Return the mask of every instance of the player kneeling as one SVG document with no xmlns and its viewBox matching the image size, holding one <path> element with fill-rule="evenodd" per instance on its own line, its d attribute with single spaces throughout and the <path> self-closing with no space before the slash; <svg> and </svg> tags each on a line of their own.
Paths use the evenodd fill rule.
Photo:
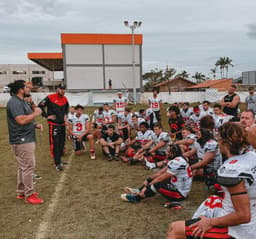
<svg viewBox="0 0 256 239">
<path fill-rule="evenodd" d="M 192 179 L 192 172 L 190 167 L 186 159 L 182 155 L 182 151 L 178 145 L 173 145 L 171 149 L 171 159 L 168 163 L 168 165 L 150 177 L 145 180 L 143 186 L 139 188 L 132 188 L 126 187 L 125 190 L 126 194 L 122 194 L 121 197 L 122 200 L 130 202 L 138 202 L 145 198 L 154 196 L 157 192 L 164 196 L 169 201 L 163 206 L 169 207 L 175 202 L 181 201 L 185 199 L 188 195 L 191 189 Z"/>
<path fill-rule="evenodd" d="M 90 144 L 90 155 L 91 159 L 95 159 L 95 149 L 94 138 L 92 134 L 90 132 L 91 128 L 89 116 L 88 115 L 83 113 L 84 109 L 84 107 L 78 104 L 75 108 L 75 112 L 76 112 L 75 116 L 69 119 L 68 122 L 69 134 L 70 134 L 73 141 L 73 148 L 75 152 L 76 155 L 81 155 L 85 150 L 85 146 L 84 142 L 88 140 Z"/>
</svg>

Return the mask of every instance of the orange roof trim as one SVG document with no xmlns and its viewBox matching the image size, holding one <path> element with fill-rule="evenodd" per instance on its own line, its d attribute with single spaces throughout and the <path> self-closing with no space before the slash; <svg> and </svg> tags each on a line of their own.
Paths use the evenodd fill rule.
<svg viewBox="0 0 256 239">
<path fill-rule="evenodd" d="M 61 53 L 28 53 L 28 58 L 31 59 L 63 59 L 63 54 Z"/>
<path fill-rule="evenodd" d="M 68 34 L 64 33 L 62 34 L 61 35 L 61 43 L 64 44 L 132 44 L 132 34 Z M 143 41 L 143 35 L 141 34 L 135 34 L 134 37 L 134 44 L 138 45 L 142 45 Z"/>
</svg>

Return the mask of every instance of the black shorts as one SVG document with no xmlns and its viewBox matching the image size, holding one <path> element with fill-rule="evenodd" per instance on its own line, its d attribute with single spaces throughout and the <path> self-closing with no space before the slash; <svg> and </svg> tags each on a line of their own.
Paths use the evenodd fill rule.
<svg viewBox="0 0 256 239">
<path fill-rule="evenodd" d="M 72 136 L 73 143 L 73 147 L 74 151 L 79 151 L 84 150 L 84 147 L 83 142 L 87 141 L 87 136 L 91 135 L 89 134 L 85 134 L 87 135 L 84 135 L 81 141 L 78 141 L 76 137 L 74 136 Z"/>
<path fill-rule="evenodd" d="M 226 239 L 236 239 L 233 237 L 228 235 L 228 228 L 226 227 L 213 227 L 204 234 L 203 239 L 213 239 L 217 238 Z M 194 218 L 196 219 L 192 219 L 185 221 L 185 234 L 187 239 L 194 239 L 199 238 L 201 237 L 196 237 L 192 236 L 193 230 L 196 228 L 192 227 L 190 228 L 189 226 L 196 222 L 200 221 L 202 219 L 198 218 Z"/>
</svg>

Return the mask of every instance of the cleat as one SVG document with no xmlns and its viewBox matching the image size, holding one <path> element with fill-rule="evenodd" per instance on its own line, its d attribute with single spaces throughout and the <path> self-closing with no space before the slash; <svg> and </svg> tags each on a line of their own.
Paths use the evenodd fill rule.
<svg viewBox="0 0 256 239">
<path fill-rule="evenodd" d="M 63 171 L 64 169 L 62 164 L 60 164 L 55 167 L 56 171 Z"/>
<path fill-rule="evenodd" d="M 31 195 L 26 199 L 25 198 L 25 203 L 32 204 L 42 204 L 44 202 L 43 199 L 42 199 L 38 197 L 38 193 L 34 193 Z"/>
<path fill-rule="evenodd" d="M 95 159 L 96 158 L 95 151 L 93 148 L 91 151 L 90 149 L 90 157 L 91 159 Z"/>
<path fill-rule="evenodd" d="M 18 194 L 16 198 L 19 199 L 25 199 L 25 195 L 19 194 Z M 39 193 L 38 192 L 34 192 L 34 195 L 38 197 L 39 195 Z"/>
<path fill-rule="evenodd" d="M 138 188 L 133 188 L 125 187 L 124 190 L 126 194 L 130 194 L 137 195 L 141 192 L 140 191 Z"/>
<path fill-rule="evenodd" d="M 113 158 L 115 161 L 119 161 L 120 159 L 118 154 L 115 154 Z"/>
<path fill-rule="evenodd" d="M 122 200 L 125 201 L 135 203 L 140 202 L 141 198 L 137 195 L 127 194 L 122 194 L 121 197 Z"/>
<path fill-rule="evenodd" d="M 112 161 L 113 160 L 113 156 L 111 154 L 108 154 L 107 158 L 108 156 L 108 161 Z"/>
</svg>

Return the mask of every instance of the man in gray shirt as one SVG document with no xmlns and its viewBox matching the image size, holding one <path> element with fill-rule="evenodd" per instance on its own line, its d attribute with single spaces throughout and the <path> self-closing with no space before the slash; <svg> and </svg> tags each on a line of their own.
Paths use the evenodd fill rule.
<svg viewBox="0 0 256 239">
<path fill-rule="evenodd" d="M 254 93 L 254 89 L 253 87 L 249 87 L 249 94 L 245 99 L 246 105 L 247 103 L 247 108 L 248 110 L 252 110 L 255 114 L 256 112 L 256 95 Z"/>
<path fill-rule="evenodd" d="M 25 81 L 21 80 L 18 80 L 8 85 L 10 89 L 11 98 L 9 100 L 7 104 L 7 120 L 9 132 L 9 141 L 11 145 L 15 155 L 17 162 L 18 166 L 17 177 L 17 199 L 25 199 L 25 203 L 35 204 L 39 204 L 44 203 L 42 199 L 38 197 L 38 193 L 34 192 L 34 187 L 32 175 L 35 167 L 35 157 L 34 153 L 35 149 L 35 128 L 42 129 L 42 125 L 34 122 L 35 117 L 39 116 L 42 112 L 40 108 L 36 107 L 32 110 L 28 103 L 24 99 L 30 92 L 30 88 L 26 86 Z"/>
</svg>

